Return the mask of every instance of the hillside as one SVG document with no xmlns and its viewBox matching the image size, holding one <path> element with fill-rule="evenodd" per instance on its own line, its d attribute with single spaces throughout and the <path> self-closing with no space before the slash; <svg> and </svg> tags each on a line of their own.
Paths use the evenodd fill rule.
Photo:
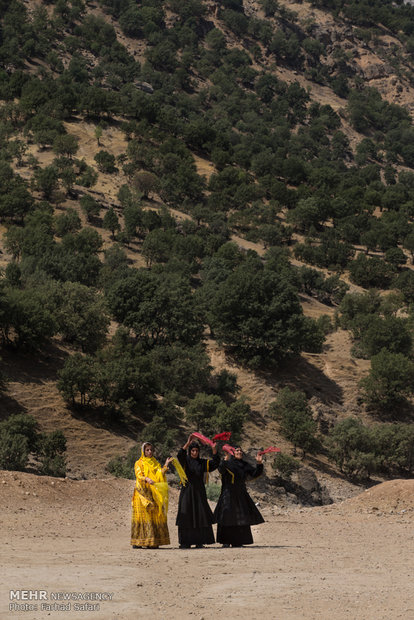
<svg viewBox="0 0 414 620">
<path fill-rule="evenodd" d="M 33 415 L 42 434 L 61 430 L 66 438 L 66 476 L 77 479 L 110 476 L 106 465 L 150 437 L 164 454 L 174 450 L 195 426 L 207 434 L 229 429 L 251 457 L 257 449 L 277 444 L 289 456 L 298 451 L 300 470 L 277 496 L 271 458 L 266 464 L 268 498 L 303 502 L 307 475 L 316 476 L 317 503 L 347 498 L 360 490 L 354 483 L 412 475 L 414 442 L 413 284 L 414 220 L 414 66 L 412 61 L 414 8 L 401 3 L 347 1 L 287 2 L 146 0 L 139 6 L 124 0 L 41 2 L 0 2 L 1 43 L 0 50 L 0 268 L 1 377 L 0 416 L 5 423 L 13 413 Z M 45 473 L 61 472 L 45 447 L 30 448 L 30 438 L 19 454 L 24 468 Z M 303 434 L 289 426 L 289 406 L 277 401 L 281 394 L 298 399 Z M 351 417 L 358 427 L 341 427 Z M 351 446 L 344 434 L 358 434 Z"/>
</svg>

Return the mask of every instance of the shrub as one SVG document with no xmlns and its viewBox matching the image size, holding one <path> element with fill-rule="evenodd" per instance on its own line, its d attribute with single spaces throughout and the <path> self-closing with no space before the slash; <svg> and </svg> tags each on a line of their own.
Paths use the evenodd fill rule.
<svg viewBox="0 0 414 620">
<path fill-rule="evenodd" d="M 221 491 L 221 485 L 213 483 L 210 483 L 206 485 L 206 491 L 207 499 L 211 501 L 217 502 L 219 498 Z"/>
<path fill-rule="evenodd" d="M 37 447 L 38 433 L 37 435 L 38 425 L 34 417 L 26 414 L 13 414 L 7 418 L 7 419 L 0 423 L 0 434 L 8 433 L 12 436 L 20 435 L 27 439 L 27 447 L 29 451 L 34 451 Z"/>
<path fill-rule="evenodd" d="M 352 479 L 365 478 L 376 472 L 391 475 L 396 473 L 406 475 L 412 474 L 414 463 L 414 427 L 409 424 L 377 424 L 368 428 L 355 418 L 348 418 L 335 426 L 331 432 L 327 443 L 330 456 L 335 462 L 343 473 Z"/>
<path fill-rule="evenodd" d="M 28 439 L 23 435 L 10 433 L 6 431 L 0 433 L 0 469 L 11 470 L 24 471 L 28 461 L 29 456 Z"/>
<path fill-rule="evenodd" d="M 57 477 L 65 477 L 66 473 L 66 458 L 62 455 L 56 455 L 53 457 L 44 457 L 41 462 L 40 473 L 46 475 Z"/>
<path fill-rule="evenodd" d="M 16 414 L 11 416 L 6 420 L 0 423 L 0 468 L 5 469 L 23 471 L 26 467 L 31 453 L 39 462 L 39 473 L 61 477 L 65 475 L 66 469 L 65 459 L 63 453 L 66 449 L 66 439 L 61 431 L 55 431 L 49 434 L 38 433 L 38 424 L 32 416 L 24 414 Z"/>
<path fill-rule="evenodd" d="M 272 464 L 272 466 L 278 473 L 281 477 L 289 481 L 293 473 L 299 470 L 301 466 L 299 462 L 294 458 L 287 454 L 279 453 L 275 458 Z"/>
<path fill-rule="evenodd" d="M 138 444 L 130 449 L 125 457 L 118 455 L 110 460 L 107 465 L 106 468 L 110 473 L 116 477 L 120 477 L 130 479 L 134 479 L 134 466 L 135 462 L 139 459 L 140 455 L 140 450 Z"/>
</svg>

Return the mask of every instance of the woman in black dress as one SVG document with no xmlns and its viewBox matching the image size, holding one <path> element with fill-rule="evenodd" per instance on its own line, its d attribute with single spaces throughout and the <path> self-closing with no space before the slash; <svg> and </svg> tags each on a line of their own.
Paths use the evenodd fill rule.
<svg viewBox="0 0 414 620">
<path fill-rule="evenodd" d="M 200 458 L 200 445 L 196 442 L 191 440 L 193 435 L 190 435 L 185 445 L 179 451 L 177 457 L 188 478 L 186 485 L 181 488 L 176 523 L 178 527 L 179 548 L 189 548 L 193 545 L 200 549 L 205 544 L 211 544 L 215 542 L 212 526 L 213 520 L 213 514 L 208 504 L 207 499 L 204 478 L 207 473 L 217 469 L 219 462 L 216 443 L 212 445 L 213 459 Z"/>
<path fill-rule="evenodd" d="M 222 477 L 222 490 L 214 514 L 214 520 L 218 523 L 217 536 L 217 541 L 225 546 L 239 547 L 246 544 L 252 544 L 253 542 L 250 526 L 262 523 L 265 521 L 246 490 L 246 477 L 257 478 L 263 471 L 262 455 L 257 454 L 256 459 L 256 468 L 243 459 L 242 448 L 238 447 L 234 451 L 234 456 L 226 455 L 218 468 Z"/>
</svg>

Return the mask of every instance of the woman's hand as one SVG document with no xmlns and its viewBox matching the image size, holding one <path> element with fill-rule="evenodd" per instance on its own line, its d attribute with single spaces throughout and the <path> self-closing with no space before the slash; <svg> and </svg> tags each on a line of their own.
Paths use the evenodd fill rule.
<svg viewBox="0 0 414 620">
<path fill-rule="evenodd" d="M 224 460 L 227 461 L 230 459 L 230 454 L 226 452 L 224 456 Z"/>
<path fill-rule="evenodd" d="M 186 450 L 189 446 L 192 440 L 193 436 L 193 434 L 191 433 L 188 438 L 187 441 L 183 447 L 184 450 Z"/>
<path fill-rule="evenodd" d="M 164 467 L 168 467 L 171 462 L 172 462 L 174 457 L 168 457 L 165 462 L 165 463 Z"/>
<path fill-rule="evenodd" d="M 154 482 L 151 478 L 147 477 L 146 476 L 145 481 L 146 483 L 150 485 L 153 485 L 154 483 Z"/>
<path fill-rule="evenodd" d="M 256 460 L 258 464 L 262 464 L 263 462 L 263 456 L 258 452 L 256 456 Z"/>
</svg>

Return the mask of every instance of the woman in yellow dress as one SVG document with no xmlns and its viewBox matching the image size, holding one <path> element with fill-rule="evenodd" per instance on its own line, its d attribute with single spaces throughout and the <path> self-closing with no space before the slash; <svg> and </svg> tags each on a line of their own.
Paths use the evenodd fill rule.
<svg viewBox="0 0 414 620">
<path fill-rule="evenodd" d="M 132 501 L 132 508 L 131 545 L 135 548 L 157 548 L 161 545 L 169 545 L 170 541 L 167 523 L 168 499 L 168 486 L 165 475 L 168 465 L 173 459 L 167 458 L 163 467 L 154 457 L 154 449 L 151 443 L 145 442 L 142 446 L 141 457 L 135 464 L 136 485 L 134 489 Z"/>
</svg>

